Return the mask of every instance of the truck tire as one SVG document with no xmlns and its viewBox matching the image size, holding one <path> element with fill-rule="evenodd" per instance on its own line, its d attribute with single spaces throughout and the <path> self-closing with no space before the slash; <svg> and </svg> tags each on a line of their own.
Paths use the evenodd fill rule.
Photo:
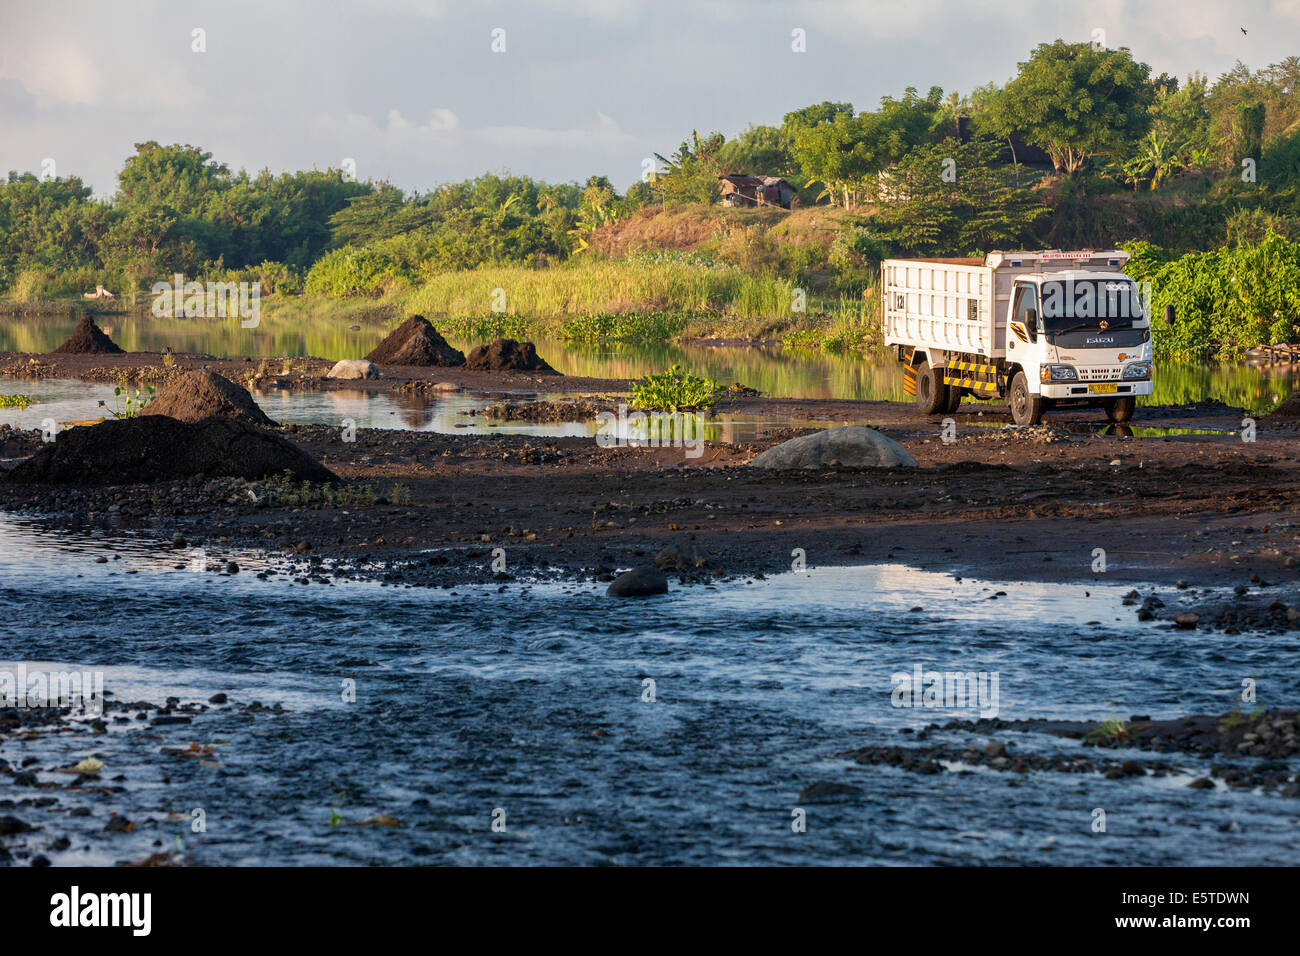
<svg viewBox="0 0 1300 956">
<path fill-rule="evenodd" d="M 1031 426 L 1040 424 L 1045 403 L 1041 395 L 1033 394 L 1029 391 L 1027 377 L 1023 371 L 1018 371 L 1012 379 L 1008 397 L 1008 403 L 1013 421 L 1017 426 Z"/>
<path fill-rule="evenodd" d="M 954 386 L 948 386 L 948 400 L 942 411 L 946 413 L 955 413 L 958 409 L 961 403 L 963 393 L 961 389 Z"/>
<path fill-rule="evenodd" d="M 1117 423 L 1124 423 L 1131 420 L 1135 410 L 1136 396 L 1129 396 L 1104 403 L 1105 411 L 1109 421 Z"/>
<path fill-rule="evenodd" d="M 918 410 L 924 415 L 931 415 L 947 407 L 949 388 L 942 382 L 942 372 L 931 368 L 929 362 L 924 360 L 916 366 L 916 388 L 915 399 Z"/>
</svg>

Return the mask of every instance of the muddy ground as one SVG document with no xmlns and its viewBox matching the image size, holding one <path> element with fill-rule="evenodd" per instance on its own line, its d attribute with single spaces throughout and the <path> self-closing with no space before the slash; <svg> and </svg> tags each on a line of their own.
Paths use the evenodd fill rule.
<svg viewBox="0 0 1300 956">
<path fill-rule="evenodd" d="M 686 582 L 789 570 L 794 548 L 804 549 L 809 566 L 893 562 L 987 578 L 1244 587 L 1225 605 L 1206 605 L 1202 625 L 1293 624 L 1300 585 L 1300 435 L 1293 424 L 1259 421 L 1254 442 L 1239 434 L 1244 412 L 1217 403 L 1140 409 L 1133 426 L 1165 430 L 1145 438 L 1108 433 L 1099 409 L 1058 411 L 1039 429 L 1009 430 L 1004 406 L 967 401 L 954 416 L 955 441 L 942 440 L 942 416 L 924 417 L 904 403 L 739 397 L 714 410 L 719 419 L 739 411 L 772 422 L 754 442 L 708 444 L 697 458 L 678 448 L 601 448 L 591 439 L 359 430 L 351 443 L 336 426 L 285 426 L 284 434 L 358 490 L 326 500 L 265 482 L 202 481 L 100 488 L 19 487 L 0 481 L 0 508 L 44 515 L 53 525 L 143 528 L 166 544 L 176 535 L 216 548 L 252 545 L 304 558 L 341 559 L 416 585 L 492 579 L 491 549 L 506 547 L 508 573 L 605 580 L 617 569 L 660 558 Z M 868 424 L 904 444 L 920 463 L 915 471 L 770 472 L 746 466 L 759 451 L 814 428 L 814 424 Z M 628 382 L 435 369 L 387 369 L 377 382 L 324 383 L 324 387 L 395 389 L 410 381 L 447 382 L 483 395 L 565 392 L 608 396 L 626 388 Z M 159 357 L 138 353 L 124 356 L 38 356 L 62 375 L 84 375 L 97 368 L 161 368 Z M 39 448 L 37 433 L 0 432 L 0 453 L 9 460 Z M 175 368 L 208 367 L 225 375 L 246 364 L 178 355 Z M 296 359 L 292 367 L 307 388 L 324 360 Z M 1105 549 L 1106 570 L 1099 573 L 1094 549 Z M 32 357 L 0 356 L 2 367 Z"/>
</svg>

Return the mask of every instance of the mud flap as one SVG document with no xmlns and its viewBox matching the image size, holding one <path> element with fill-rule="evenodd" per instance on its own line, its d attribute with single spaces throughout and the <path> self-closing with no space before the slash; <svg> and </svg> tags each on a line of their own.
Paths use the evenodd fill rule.
<svg viewBox="0 0 1300 956">
<path fill-rule="evenodd" d="M 916 369 L 914 363 L 915 349 L 907 346 L 904 351 L 903 360 L 904 365 L 903 372 L 903 391 L 905 396 L 916 397 Z"/>
</svg>

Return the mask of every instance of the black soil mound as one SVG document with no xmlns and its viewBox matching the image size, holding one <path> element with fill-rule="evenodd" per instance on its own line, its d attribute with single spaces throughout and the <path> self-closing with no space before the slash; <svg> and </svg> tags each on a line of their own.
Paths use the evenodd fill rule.
<svg viewBox="0 0 1300 956">
<path fill-rule="evenodd" d="M 485 345 L 476 346 L 470 353 L 465 364 L 467 369 L 485 371 L 530 371 L 548 374 L 558 374 L 551 366 L 538 356 L 534 344 L 530 342 L 518 342 L 512 339 L 502 338 Z"/>
<path fill-rule="evenodd" d="M 272 426 L 276 424 L 261 409 L 246 389 L 213 372 L 204 369 L 186 372 L 162 387 L 140 414 L 145 415 L 162 415 L 185 422 L 194 423 L 210 417 L 232 418 L 258 425 Z"/>
<path fill-rule="evenodd" d="M 1287 398 L 1266 417 L 1276 420 L 1295 420 L 1300 419 L 1300 391 L 1297 391 Z"/>
<path fill-rule="evenodd" d="M 100 329 L 89 315 L 85 315 L 69 338 L 52 352 L 59 354 L 120 354 L 125 351 L 117 345 Z"/>
<path fill-rule="evenodd" d="M 465 364 L 464 354 L 450 346 L 422 315 L 414 315 L 392 332 L 364 358 L 378 364 L 425 367 L 455 367 Z"/>
<path fill-rule="evenodd" d="M 10 472 L 10 480 L 21 483 L 97 485 L 144 483 L 200 477 L 236 477 L 251 480 L 273 477 L 287 471 L 297 480 L 326 481 L 335 477 L 328 469 L 282 437 L 237 420 L 213 417 L 193 424 L 160 415 L 106 421 L 95 425 L 70 428 Z"/>
</svg>

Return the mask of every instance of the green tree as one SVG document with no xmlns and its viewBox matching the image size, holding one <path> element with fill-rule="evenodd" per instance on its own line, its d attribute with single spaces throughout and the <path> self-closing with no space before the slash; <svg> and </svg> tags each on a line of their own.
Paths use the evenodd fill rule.
<svg viewBox="0 0 1300 956">
<path fill-rule="evenodd" d="M 1103 153 L 1121 162 L 1146 132 L 1151 120 L 1148 111 L 1155 94 L 1148 65 L 1135 61 L 1128 50 L 1095 49 L 1088 43 L 1069 43 L 1060 40 L 1039 45 L 996 100 L 997 115 L 991 124 L 1000 131 L 1020 130 L 1027 141 L 1044 149 L 1051 157 L 1056 169 L 1073 176 L 1092 158 Z"/>
<path fill-rule="evenodd" d="M 881 178 L 881 203 L 870 219 L 877 237 L 886 240 L 901 252 L 917 254 L 943 253 L 952 254 L 983 253 L 995 248 L 1014 246 L 1029 237 L 1035 222 L 1047 209 L 1030 191 L 1017 188 L 996 161 L 999 148 L 993 141 L 972 141 L 964 144 L 951 139 L 914 148 Z"/>
</svg>

